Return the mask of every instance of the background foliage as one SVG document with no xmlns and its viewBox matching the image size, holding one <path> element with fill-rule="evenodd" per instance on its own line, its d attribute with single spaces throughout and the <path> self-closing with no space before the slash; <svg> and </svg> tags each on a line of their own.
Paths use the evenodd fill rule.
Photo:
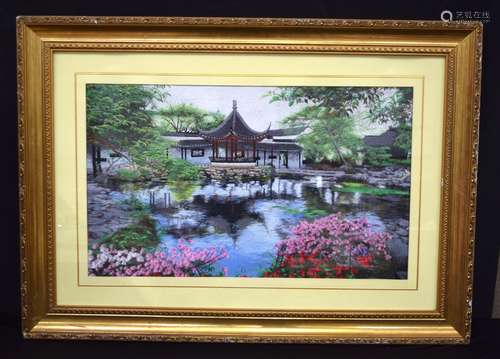
<svg viewBox="0 0 500 359">
<path fill-rule="evenodd" d="M 270 101 L 285 101 L 291 106 L 300 104 L 305 106 L 295 114 L 284 119 L 283 124 L 291 127 L 296 126 L 306 126 L 308 130 L 298 139 L 304 148 L 305 155 L 316 162 L 327 160 L 345 165 L 356 163 L 362 153 L 367 158 L 369 164 L 381 163 L 388 156 L 388 151 L 367 146 L 361 141 L 361 135 L 356 131 L 355 122 L 355 117 L 359 115 L 373 123 L 384 124 L 396 129 L 397 135 L 394 145 L 408 152 L 411 148 L 411 126 L 413 89 L 408 87 L 389 88 L 375 87 L 282 87 L 269 93 Z"/>
</svg>

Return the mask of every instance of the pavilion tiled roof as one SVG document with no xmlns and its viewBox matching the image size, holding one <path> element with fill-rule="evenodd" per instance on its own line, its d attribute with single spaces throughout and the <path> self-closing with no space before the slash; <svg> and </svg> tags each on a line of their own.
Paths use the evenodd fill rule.
<svg viewBox="0 0 500 359">
<path fill-rule="evenodd" d="M 206 131 L 199 131 L 199 135 L 205 139 L 211 141 L 211 140 L 222 139 L 229 135 L 235 135 L 242 140 L 262 140 L 268 136 L 270 125 L 266 131 L 260 132 L 254 130 L 249 127 L 237 110 L 236 101 L 233 99 L 233 110 L 224 120 L 219 126 L 214 129 Z"/>
</svg>

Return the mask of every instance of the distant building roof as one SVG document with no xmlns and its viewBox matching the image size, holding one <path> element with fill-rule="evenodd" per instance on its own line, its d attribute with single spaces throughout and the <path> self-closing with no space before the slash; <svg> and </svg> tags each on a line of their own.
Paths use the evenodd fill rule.
<svg viewBox="0 0 500 359">
<path fill-rule="evenodd" d="M 374 147 L 389 147 L 390 153 L 393 158 L 397 158 L 404 159 L 408 158 L 408 151 L 395 145 L 395 142 L 398 135 L 397 130 L 392 128 L 385 132 L 380 135 L 376 136 L 366 136 L 362 139 L 366 145 Z"/>
<path fill-rule="evenodd" d="M 182 134 L 174 134 L 170 135 L 162 136 L 164 139 L 170 141 L 178 143 L 183 141 L 196 140 L 200 140 L 204 141 L 204 139 L 199 136 L 193 135 L 192 134 L 188 136 L 182 136 Z"/>
<path fill-rule="evenodd" d="M 260 132 L 254 130 L 249 127 L 237 110 L 236 100 L 233 100 L 233 110 L 224 120 L 219 126 L 214 129 L 206 131 L 199 131 L 199 135 L 209 141 L 223 138 L 229 135 L 235 135 L 244 140 L 260 140 L 268 136 L 269 128 L 266 131 Z"/>
<path fill-rule="evenodd" d="M 277 129 L 269 130 L 269 135 L 273 137 L 290 136 L 295 136 L 300 134 L 304 131 L 306 127 L 290 127 L 292 128 Z"/>
<path fill-rule="evenodd" d="M 198 131 L 188 132 L 180 132 L 170 131 L 163 133 L 164 138 L 165 137 L 199 137 Z"/>
<path fill-rule="evenodd" d="M 374 147 L 389 147 L 393 146 L 397 136 L 398 135 L 396 130 L 394 129 L 390 129 L 385 132 L 379 135 L 370 135 L 363 137 L 363 141 L 366 145 Z"/>
</svg>

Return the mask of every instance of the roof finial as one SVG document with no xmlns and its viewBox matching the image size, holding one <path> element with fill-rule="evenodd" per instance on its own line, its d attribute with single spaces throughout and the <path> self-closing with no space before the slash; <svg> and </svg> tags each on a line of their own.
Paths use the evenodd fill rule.
<svg viewBox="0 0 500 359">
<path fill-rule="evenodd" d="M 237 108 L 237 101 L 233 99 L 233 107 L 232 105 L 233 110 L 236 110 Z"/>
</svg>

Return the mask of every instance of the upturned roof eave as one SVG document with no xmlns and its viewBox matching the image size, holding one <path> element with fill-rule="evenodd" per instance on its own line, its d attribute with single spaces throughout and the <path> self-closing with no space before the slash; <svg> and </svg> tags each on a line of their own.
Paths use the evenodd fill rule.
<svg viewBox="0 0 500 359">
<path fill-rule="evenodd" d="M 265 131 L 259 132 L 251 129 L 241 116 L 235 108 L 224 120 L 221 124 L 214 129 L 207 131 L 199 131 L 198 134 L 205 139 L 210 140 L 221 140 L 226 138 L 229 136 L 234 135 L 241 139 L 246 140 L 257 140 L 265 138 L 269 135 L 271 124 L 269 126 Z M 237 126 L 236 121 L 247 131 L 252 135 L 240 133 L 236 130 Z M 221 133 L 219 132 L 224 131 Z"/>
</svg>

